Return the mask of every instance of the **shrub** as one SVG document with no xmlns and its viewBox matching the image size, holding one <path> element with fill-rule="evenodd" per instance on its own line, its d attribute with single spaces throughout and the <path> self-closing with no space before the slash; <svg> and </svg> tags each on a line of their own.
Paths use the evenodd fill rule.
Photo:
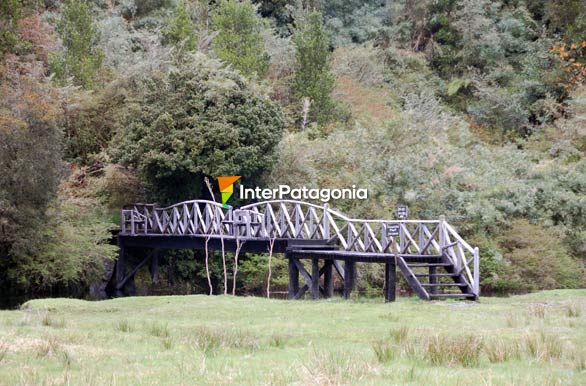
<svg viewBox="0 0 586 386">
<path fill-rule="evenodd" d="M 168 74 L 152 74 L 139 81 L 141 89 L 137 98 L 138 111 L 128 118 L 128 125 L 118 132 L 110 150 L 115 161 L 138 168 L 141 177 L 151 191 L 150 198 L 165 204 L 202 196 L 206 189 L 202 187 L 204 176 L 240 175 L 247 184 L 259 184 L 263 173 L 270 170 L 276 159 L 275 147 L 281 137 L 284 121 L 280 108 L 255 90 L 252 85 L 234 71 L 223 67 L 219 61 L 209 59 L 201 54 L 197 53 L 185 56 Z"/>
</svg>

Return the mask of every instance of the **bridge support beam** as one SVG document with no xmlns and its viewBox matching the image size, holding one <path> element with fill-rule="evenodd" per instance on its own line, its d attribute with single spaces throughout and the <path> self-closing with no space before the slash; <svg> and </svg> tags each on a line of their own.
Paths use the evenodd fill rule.
<svg viewBox="0 0 586 386">
<path fill-rule="evenodd" d="M 333 260 L 324 260 L 324 265 L 323 269 L 324 273 L 324 297 L 328 298 L 333 297 L 334 291 L 333 270 L 334 264 Z"/>
<path fill-rule="evenodd" d="M 385 302 L 394 302 L 396 295 L 396 263 L 385 263 Z"/>
<path fill-rule="evenodd" d="M 292 256 L 288 252 L 285 255 L 288 261 L 289 274 L 288 289 L 288 299 L 295 299 L 299 291 L 299 270 Z"/>
<path fill-rule="evenodd" d="M 149 269 L 150 271 L 152 284 L 158 284 L 159 280 L 159 250 L 155 250 L 152 255 Z"/>
<path fill-rule="evenodd" d="M 116 262 L 115 271 L 115 285 L 116 291 L 115 296 L 119 297 L 124 295 L 123 288 L 121 288 L 121 284 L 124 280 L 125 276 L 125 259 L 126 261 L 125 252 L 125 248 L 123 244 L 119 242 L 119 254 L 118 258 Z"/>
<path fill-rule="evenodd" d="M 429 273 L 428 282 L 433 285 L 437 284 L 436 270 L 436 266 L 430 266 L 429 269 Z M 429 293 L 432 294 L 437 294 L 437 287 L 433 286 L 429 286 Z"/>
<path fill-rule="evenodd" d="M 343 294 L 345 299 L 349 299 L 352 291 L 354 289 L 355 273 L 355 262 L 346 260 L 344 268 L 344 289 Z"/>
<path fill-rule="evenodd" d="M 311 289 L 312 299 L 316 300 L 319 299 L 320 295 L 320 289 L 319 284 L 320 278 L 319 259 L 315 258 L 312 258 L 311 282 Z"/>
</svg>

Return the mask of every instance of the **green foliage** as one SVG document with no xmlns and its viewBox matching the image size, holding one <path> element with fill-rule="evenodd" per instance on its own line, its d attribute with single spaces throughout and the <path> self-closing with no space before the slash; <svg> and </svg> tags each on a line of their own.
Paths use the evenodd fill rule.
<svg viewBox="0 0 586 386">
<path fill-rule="evenodd" d="M 147 15 L 150 13 L 162 8 L 168 7 L 171 3 L 171 0 L 121 0 L 121 13 L 125 18 L 130 19 L 136 17 L 142 17 Z"/>
<path fill-rule="evenodd" d="M 0 79 L 2 86 L 0 90 L 0 265 L 0 288 L 6 286 L 6 269 L 18 265 L 21 258 L 37 254 L 42 244 L 42 230 L 45 225 L 47 206 L 54 198 L 62 171 L 61 156 L 61 148 L 62 134 L 58 127 L 60 111 L 58 104 L 60 95 L 50 88 L 48 84 L 27 76 L 23 76 L 0 67 Z"/>
<path fill-rule="evenodd" d="M 283 117 L 279 107 L 254 90 L 251 84 L 231 69 L 223 67 L 221 62 L 209 59 L 201 54 L 190 55 L 165 74 L 154 74 L 143 80 L 143 88 L 137 98 L 138 112 L 129 117 L 128 125 L 118 133 L 112 144 L 112 153 L 116 161 L 136 167 L 152 193 L 151 197 L 165 203 L 202 196 L 203 176 L 241 175 L 248 184 L 259 183 L 262 174 L 271 168 L 276 159 L 275 147 L 279 141 L 284 124 Z"/>
<path fill-rule="evenodd" d="M 62 83 L 72 76 L 74 84 L 89 88 L 94 88 L 96 76 L 102 65 L 104 54 L 96 45 L 100 35 L 94 23 L 89 5 L 81 0 L 65 0 L 61 17 L 57 23 L 57 31 L 62 41 L 63 51 L 51 56 L 51 69 Z"/>
<path fill-rule="evenodd" d="M 332 37 L 335 46 L 340 46 L 347 45 L 351 43 L 361 43 L 373 39 L 382 28 L 387 12 L 385 1 L 377 0 L 336 0 L 332 1 L 324 1 L 322 10 L 326 21 L 326 26 Z"/>
<path fill-rule="evenodd" d="M 296 70 L 293 89 L 298 99 L 309 98 L 311 102 L 310 110 L 310 119 L 321 125 L 327 123 L 331 118 L 334 106 L 331 94 L 333 90 L 335 80 L 330 70 L 330 62 L 329 39 L 324 27 L 321 13 L 315 11 L 308 14 L 294 35 L 294 43 L 296 50 Z"/>
<path fill-rule="evenodd" d="M 115 228 L 113 224 L 103 220 L 99 214 L 88 208 L 84 208 L 74 201 L 68 200 L 53 204 L 49 212 L 49 219 L 43 226 L 42 237 L 44 241 L 37 254 L 28 254 L 20 257 L 17 264 L 10 268 L 7 273 L 8 277 L 19 287 L 37 290 L 45 290 L 57 285 L 66 286 L 74 284 L 81 285 L 86 285 L 100 279 L 104 272 L 104 263 L 115 258 L 117 254 L 117 247 L 109 244 L 111 236 L 110 231 Z"/>
<path fill-rule="evenodd" d="M 107 148 L 113 135 L 119 128 L 128 114 L 132 114 L 132 106 L 127 100 L 132 97 L 133 91 L 128 85 L 122 81 L 111 83 L 105 87 L 96 91 L 76 93 L 71 96 L 71 105 L 65 113 L 64 127 L 65 141 L 65 160 L 83 165 L 87 165 L 95 162 L 97 156 Z"/>
<path fill-rule="evenodd" d="M 268 275 L 268 254 L 253 254 L 242 260 L 239 266 L 239 271 L 242 282 L 247 293 L 266 294 L 266 290 Z M 271 261 L 271 289 L 279 288 L 284 290 L 287 286 L 288 280 L 288 261 L 280 256 L 273 255 Z"/>
<path fill-rule="evenodd" d="M 233 66 L 243 74 L 248 77 L 256 75 L 262 77 L 267 70 L 269 58 L 265 51 L 263 39 L 261 34 L 263 27 L 263 21 L 257 14 L 257 8 L 248 0 L 240 2 L 232 0 L 222 0 L 214 12 L 212 19 L 212 29 L 218 33 L 212 43 L 213 50 L 219 58 Z"/>
<path fill-rule="evenodd" d="M 18 42 L 18 37 L 16 33 L 18 20 L 21 18 L 22 8 L 21 0 L 5 0 L 0 3 L 0 61 L 6 53 L 13 51 Z"/>
<path fill-rule="evenodd" d="M 448 85 L 447 92 L 448 97 L 449 96 L 453 96 L 455 95 L 463 89 L 465 89 L 469 87 L 471 83 L 472 82 L 468 79 L 458 79 L 460 78 L 452 80 Z"/>
<path fill-rule="evenodd" d="M 194 23 L 192 21 L 187 11 L 186 5 L 184 1 L 179 1 L 176 6 L 174 18 L 170 22 L 167 28 L 166 35 L 167 39 L 174 45 L 183 47 L 189 51 L 194 51 L 197 47 L 197 36 Z"/>
</svg>

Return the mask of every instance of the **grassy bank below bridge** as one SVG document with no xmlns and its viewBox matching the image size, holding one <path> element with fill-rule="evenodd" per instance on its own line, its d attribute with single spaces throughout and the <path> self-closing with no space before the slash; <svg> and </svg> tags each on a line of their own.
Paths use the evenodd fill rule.
<svg viewBox="0 0 586 386">
<path fill-rule="evenodd" d="M 69 299 L 31 300 L 19 310 L 0 312 L 0 384 L 84 384 L 88 385 L 173 384 L 300 384 L 443 384 L 475 385 L 482 384 L 525 384 L 529 385 L 586 384 L 586 290 L 559 290 L 505 298 L 482 298 L 480 302 L 426 302 L 403 298 L 393 304 L 385 304 L 380 301 L 354 300 L 289 301 L 225 296 L 188 296 L 123 298 L 98 302 Z"/>
</svg>

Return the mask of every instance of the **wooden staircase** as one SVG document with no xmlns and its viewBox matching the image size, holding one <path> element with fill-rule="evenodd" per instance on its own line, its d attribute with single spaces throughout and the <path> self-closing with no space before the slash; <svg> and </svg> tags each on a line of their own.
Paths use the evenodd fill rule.
<svg viewBox="0 0 586 386">
<path fill-rule="evenodd" d="M 425 257 L 403 256 L 397 257 L 397 265 L 408 282 L 414 291 L 420 298 L 425 300 L 454 299 L 476 300 L 477 298 L 469 284 L 466 281 L 462 271 L 458 272 L 447 256 L 443 255 L 430 255 Z"/>
</svg>

